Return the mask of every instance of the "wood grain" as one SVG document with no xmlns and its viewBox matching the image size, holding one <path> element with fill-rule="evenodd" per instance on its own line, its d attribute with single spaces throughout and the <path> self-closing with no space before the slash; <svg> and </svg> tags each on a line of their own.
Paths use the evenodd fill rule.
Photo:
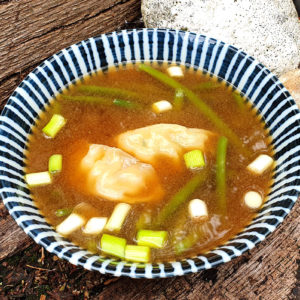
<svg viewBox="0 0 300 300">
<path fill-rule="evenodd" d="M 21 1 L 6 1 L 0 5 L 0 85 L 1 89 L 0 102 L 0 108 L 5 103 L 8 97 L 14 89 L 19 81 L 26 74 L 45 59 L 60 50 L 72 44 L 88 38 L 105 32 L 109 32 L 124 27 L 124 23 L 137 19 L 140 15 L 140 0 L 107 0 L 103 1 L 93 0 L 83 0 L 79 1 L 75 0 L 62 1 L 58 0 L 47 1 L 39 0 L 23 0 Z"/>
<path fill-rule="evenodd" d="M 22 250 L 29 246 L 33 242 L 17 224 L 8 213 L 8 212 L 4 207 L 3 203 L 0 203 L 0 257 L 0 261 L 3 259 L 12 255 L 18 251 Z"/>
</svg>

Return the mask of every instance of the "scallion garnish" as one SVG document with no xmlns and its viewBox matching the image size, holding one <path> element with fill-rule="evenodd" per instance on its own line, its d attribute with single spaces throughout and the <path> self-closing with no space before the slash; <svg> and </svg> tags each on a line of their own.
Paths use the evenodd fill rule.
<svg viewBox="0 0 300 300">
<path fill-rule="evenodd" d="M 29 187 L 39 186 L 44 185 L 50 184 L 52 181 L 52 179 L 50 173 L 47 171 L 43 172 L 31 173 L 25 175 L 25 180 Z"/>
<path fill-rule="evenodd" d="M 42 130 L 48 137 L 53 138 L 57 135 L 57 134 L 62 128 L 66 123 L 66 119 L 62 116 L 58 114 L 54 114 L 51 119 L 48 123 Z"/>
<path fill-rule="evenodd" d="M 126 243 L 126 239 L 107 234 L 103 234 L 100 243 L 101 249 L 104 253 L 118 257 L 124 259 L 125 257 L 125 251 Z"/>
<path fill-rule="evenodd" d="M 125 248 L 125 259 L 128 261 L 137 262 L 141 262 L 146 263 L 150 261 L 150 248 L 146 246 L 127 245 Z"/>
<path fill-rule="evenodd" d="M 49 167 L 49 172 L 52 173 L 60 172 L 62 169 L 62 155 L 60 154 L 54 154 L 49 158 L 48 169 Z"/>
<path fill-rule="evenodd" d="M 167 239 L 167 231 L 163 231 L 143 230 L 139 230 L 137 234 L 137 244 L 141 246 L 148 246 L 154 248 L 162 248 L 164 245 Z"/>
<path fill-rule="evenodd" d="M 205 166 L 205 162 L 203 154 L 201 150 L 193 150 L 184 154 L 184 160 L 187 168 L 191 169 L 204 167 Z"/>
</svg>

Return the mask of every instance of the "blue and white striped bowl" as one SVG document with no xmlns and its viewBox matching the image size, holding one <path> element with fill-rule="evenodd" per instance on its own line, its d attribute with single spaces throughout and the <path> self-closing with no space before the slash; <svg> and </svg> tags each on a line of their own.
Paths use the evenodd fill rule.
<svg viewBox="0 0 300 300">
<path fill-rule="evenodd" d="M 298 197 L 300 188 L 300 114 L 294 101 L 288 92 L 275 76 L 265 67 L 242 51 L 220 41 L 197 34 L 163 29 L 141 29 L 115 32 L 88 39 L 61 51 L 48 59 L 27 76 L 9 99 L 2 113 L 0 121 L 0 193 L 6 207 L 19 226 L 40 245 L 58 256 L 84 268 L 118 276 L 122 275 L 137 278 L 147 278 L 166 277 L 185 274 L 211 268 L 237 257 L 263 240 L 280 224 L 291 209 Z M 45 110 L 52 99 L 65 88 L 84 76 L 102 70 L 106 70 L 109 66 L 142 61 L 161 61 L 182 64 L 209 74 L 214 74 L 234 87 L 247 97 L 263 118 L 270 133 L 277 163 L 274 173 L 274 181 L 267 201 L 253 222 L 233 239 L 206 254 L 176 262 L 147 264 L 127 263 L 98 256 L 76 246 L 63 238 L 48 224 L 35 206 L 28 188 L 24 180 L 25 152 L 28 139 L 32 129 L 41 112 Z"/>
</svg>

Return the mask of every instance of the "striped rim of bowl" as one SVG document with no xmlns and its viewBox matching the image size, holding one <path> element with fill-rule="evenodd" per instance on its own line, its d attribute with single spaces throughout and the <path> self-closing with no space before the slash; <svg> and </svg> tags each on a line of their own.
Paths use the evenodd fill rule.
<svg viewBox="0 0 300 300">
<path fill-rule="evenodd" d="M 6 207 L 19 226 L 38 243 L 54 254 L 84 268 L 118 276 L 122 275 L 137 278 L 151 278 L 176 276 L 211 268 L 228 261 L 250 249 L 263 240 L 280 224 L 291 209 L 298 197 L 300 186 L 300 116 L 297 106 L 286 89 L 270 71 L 253 58 L 242 51 L 221 41 L 198 34 L 166 29 L 138 29 L 104 34 L 81 42 L 62 50 L 45 61 L 25 78 L 9 99 L 0 118 L 0 194 Z M 230 84 L 246 97 L 261 115 L 272 138 L 272 144 L 277 162 L 273 178 L 274 179 L 268 199 L 254 221 L 231 240 L 206 254 L 176 262 L 145 264 L 128 263 L 95 255 L 74 245 L 56 233 L 40 214 L 33 201 L 29 190 L 24 180 L 24 163 L 28 137 L 41 112 L 47 108 L 51 99 L 63 90 L 85 75 L 94 73 L 112 66 L 143 61 L 164 62 L 182 64 L 188 67 L 201 70 L 209 75 L 214 75 Z"/>
</svg>

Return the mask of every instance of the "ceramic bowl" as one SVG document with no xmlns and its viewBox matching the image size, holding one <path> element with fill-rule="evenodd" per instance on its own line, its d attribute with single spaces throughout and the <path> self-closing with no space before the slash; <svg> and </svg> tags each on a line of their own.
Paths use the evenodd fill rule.
<svg viewBox="0 0 300 300">
<path fill-rule="evenodd" d="M 253 58 L 242 51 L 221 41 L 198 34 L 165 29 L 138 29 L 110 33 L 86 40 L 62 50 L 45 61 L 25 78 L 9 99 L 2 113 L 0 124 L 0 194 L 5 205 L 19 226 L 31 237 L 48 251 L 76 265 L 80 265 L 89 270 L 93 270 L 118 276 L 127 276 L 137 278 L 146 278 L 167 277 L 186 274 L 215 267 L 243 254 L 263 240 L 282 222 L 293 206 L 299 194 L 300 184 L 300 114 L 294 101 L 286 89 L 269 70 Z M 206 254 L 175 262 L 146 264 L 128 263 L 95 255 L 73 244 L 59 235 L 45 220 L 36 207 L 24 179 L 25 151 L 29 135 L 41 112 L 47 108 L 49 101 L 65 88 L 84 76 L 102 70 L 106 70 L 109 66 L 142 61 L 161 61 L 186 65 L 190 68 L 199 69 L 209 75 L 216 75 L 219 79 L 225 81 L 246 96 L 252 105 L 261 115 L 272 138 L 272 144 L 277 162 L 273 175 L 274 182 L 270 190 L 267 200 L 251 224 L 229 241 Z"/>
</svg>

